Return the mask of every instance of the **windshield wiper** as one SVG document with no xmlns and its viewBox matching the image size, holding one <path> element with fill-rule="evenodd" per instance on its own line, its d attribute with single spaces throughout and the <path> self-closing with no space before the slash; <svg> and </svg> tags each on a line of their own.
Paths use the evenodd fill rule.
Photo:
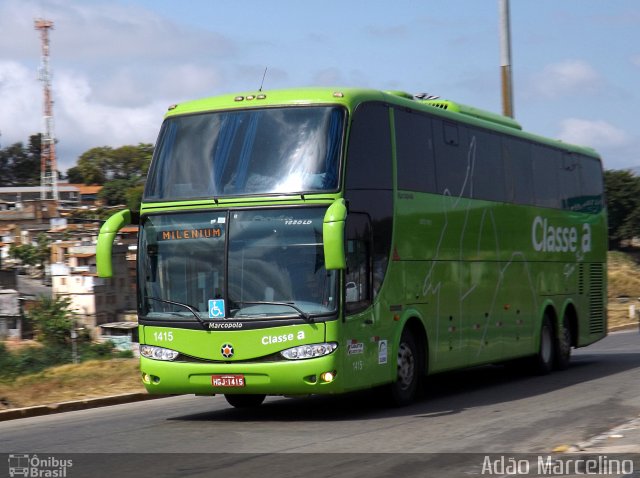
<svg viewBox="0 0 640 478">
<path fill-rule="evenodd" d="M 302 318 L 311 323 L 315 322 L 314 321 L 310 314 L 305 312 L 293 303 L 289 302 L 260 301 L 233 301 L 234 304 L 239 306 L 252 305 L 264 305 L 283 306 L 288 307 L 296 311 Z"/>
<path fill-rule="evenodd" d="M 201 318 L 195 308 L 187 304 L 169 300 L 152 297 L 145 297 L 149 300 L 153 300 L 159 302 L 177 306 L 182 307 L 188 310 L 193 314 L 196 319 L 203 327 L 203 328 L 208 329 L 208 324 L 203 320 Z"/>
</svg>

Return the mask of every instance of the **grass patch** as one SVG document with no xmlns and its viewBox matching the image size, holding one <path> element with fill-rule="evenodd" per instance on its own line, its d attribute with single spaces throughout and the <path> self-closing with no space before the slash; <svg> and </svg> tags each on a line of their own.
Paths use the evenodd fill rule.
<svg viewBox="0 0 640 478">
<path fill-rule="evenodd" d="M 636 300 L 640 297 L 640 268 L 635 255 L 621 252 L 609 252 L 608 258 L 609 262 L 608 267 L 608 297 L 612 299 L 623 296 L 629 297 Z"/>
<path fill-rule="evenodd" d="M 111 360 L 93 360 L 77 364 L 69 364 L 47 368 L 37 373 L 23 376 L 10 383 L 0 383 L 0 409 L 6 409 L 48 404 L 135 392 L 145 392 L 140 379 L 139 364 L 139 359 L 113 359 Z"/>
<path fill-rule="evenodd" d="M 640 311 L 640 266 L 640 254 L 635 252 L 630 252 L 610 251 L 608 255 L 608 310 L 609 328 L 632 323 L 637 323 L 637 318 L 630 317 L 629 309 L 630 305 L 635 305 L 636 309 Z"/>
</svg>

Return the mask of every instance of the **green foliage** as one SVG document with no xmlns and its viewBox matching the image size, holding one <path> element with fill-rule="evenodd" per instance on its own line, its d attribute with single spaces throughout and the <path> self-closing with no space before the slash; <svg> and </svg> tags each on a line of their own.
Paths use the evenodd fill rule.
<svg viewBox="0 0 640 478">
<path fill-rule="evenodd" d="M 36 347 L 26 347 L 12 353 L 8 351 L 3 343 L 0 343 L 0 379 L 5 380 L 10 380 L 23 375 L 39 372 L 49 367 L 71 362 L 71 351 L 69 347 L 54 346 Z"/>
<path fill-rule="evenodd" d="M 106 167 L 109 161 L 109 157 L 112 150 L 110 147 L 96 147 L 87 151 L 80 156 L 77 163 L 77 168 L 84 184 L 96 184 L 100 185 L 104 184 L 107 178 L 106 173 Z"/>
<path fill-rule="evenodd" d="M 100 359 L 111 358 L 114 356 L 114 346 L 113 342 L 109 341 L 104 341 L 106 342 L 92 344 L 88 343 L 82 346 L 79 352 L 82 360 Z"/>
<path fill-rule="evenodd" d="M 133 358 L 134 358 L 134 356 L 133 351 L 129 350 L 116 350 L 114 353 L 114 358 L 120 359 Z"/>
<path fill-rule="evenodd" d="M 137 185 L 127 190 L 125 195 L 126 197 L 126 203 L 128 208 L 133 211 L 139 211 L 141 206 L 142 198 L 144 190 L 144 185 Z"/>
<path fill-rule="evenodd" d="M 612 170 L 604 172 L 605 187 L 607 199 L 609 234 L 609 243 L 611 249 L 619 249 L 624 241 L 628 241 L 634 237 L 640 235 L 640 178 L 636 177 L 629 171 L 616 171 Z"/>
<path fill-rule="evenodd" d="M 11 353 L 1 341 L 0 343 L 0 380 L 12 380 L 21 376 L 40 372 L 50 367 L 72 363 L 72 351 L 70 345 L 46 345 L 42 347 L 26 347 Z M 81 361 L 101 359 L 106 360 L 114 358 L 133 358 L 132 351 L 121 352 L 115 350 L 112 342 L 99 343 L 93 344 L 87 342 L 79 345 L 79 357 Z"/>
<path fill-rule="evenodd" d="M 29 266 L 33 266 L 37 264 L 37 248 L 31 244 L 27 244 L 19 245 L 11 244 L 9 251 L 9 257 L 20 261 L 24 265 Z"/>
<path fill-rule="evenodd" d="M 35 253 L 36 261 L 40 269 L 44 270 L 46 263 L 50 261 L 51 251 L 50 245 L 52 241 L 50 237 L 45 233 L 40 233 L 36 239 Z"/>
<path fill-rule="evenodd" d="M 53 298 L 41 296 L 39 302 L 26 314 L 33 324 L 37 334 L 38 340 L 49 346 L 66 346 L 70 341 L 73 326 L 72 313 L 69 309 L 70 303 L 70 299 L 65 297 L 55 297 Z"/>
<path fill-rule="evenodd" d="M 73 167 L 68 169 L 67 172 L 67 181 L 72 184 L 79 184 L 84 183 L 84 178 L 80 169 L 77 165 Z"/>
<path fill-rule="evenodd" d="M 104 200 L 108 206 L 123 205 L 127 203 L 127 192 L 131 189 L 135 187 L 135 181 L 124 179 L 116 179 L 105 184 L 100 192 L 99 191 L 98 197 Z"/>
<path fill-rule="evenodd" d="M 39 269 L 44 270 L 46 264 L 50 258 L 50 246 L 51 240 L 46 233 L 40 233 L 36 239 L 36 245 L 28 244 L 17 245 L 12 244 L 9 249 L 9 256 L 12 258 L 20 261 L 23 266 L 38 266 Z"/>
<path fill-rule="evenodd" d="M 153 146 L 150 144 L 143 144 L 141 143 L 136 146 L 128 145 L 112 150 L 108 166 L 109 176 L 114 179 L 133 179 L 138 180 L 146 176 L 151 160 L 153 152 Z"/>
<path fill-rule="evenodd" d="M 68 170 L 69 181 L 73 183 L 96 184 L 104 186 L 98 196 L 105 201 L 108 206 L 125 205 L 134 210 L 139 210 L 143 189 L 143 185 L 151 160 L 153 152 L 153 145 L 140 143 L 136 146 L 127 145 L 114 149 L 108 146 L 92 148 L 81 155 L 76 166 Z"/>
<path fill-rule="evenodd" d="M 0 170 L 2 173 L 0 176 L 0 186 L 37 186 L 40 182 L 40 174 L 41 134 L 30 135 L 28 146 L 26 146 L 21 142 L 15 143 L 0 150 Z"/>
<path fill-rule="evenodd" d="M 75 167 L 69 169 L 68 174 L 71 182 L 90 184 L 106 185 L 115 180 L 126 180 L 136 184 L 145 178 L 153 152 L 153 145 L 140 143 L 136 146 L 127 145 L 114 149 L 108 146 L 92 148 L 81 155 Z"/>
</svg>

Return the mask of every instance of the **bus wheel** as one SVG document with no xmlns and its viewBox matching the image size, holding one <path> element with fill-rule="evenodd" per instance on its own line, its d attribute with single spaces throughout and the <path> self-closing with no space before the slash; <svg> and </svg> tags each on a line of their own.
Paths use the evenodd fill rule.
<svg viewBox="0 0 640 478">
<path fill-rule="evenodd" d="M 568 368 L 570 362 L 572 337 L 568 319 L 565 317 L 563 321 L 561 330 L 557 341 L 556 342 L 555 365 L 558 370 L 564 370 Z"/>
<path fill-rule="evenodd" d="M 252 408 L 257 407 L 261 405 L 265 399 L 266 395 L 262 394 L 250 394 L 244 395 L 226 394 L 225 398 L 229 404 L 236 408 Z"/>
<path fill-rule="evenodd" d="M 420 358 L 420 352 L 416 340 L 411 332 L 405 328 L 402 333 L 399 345 L 397 359 L 397 378 L 395 382 L 390 385 L 389 393 L 392 405 L 401 406 L 407 405 L 415 399 L 422 371 L 422 362 Z"/>
<path fill-rule="evenodd" d="M 552 371 L 554 363 L 554 357 L 556 349 L 554 337 L 554 333 L 551 319 L 545 314 L 540 333 L 540 345 L 539 350 L 535 358 L 534 364 L 535 372 L 542 375 L 550 373 Z"/>
</svg>

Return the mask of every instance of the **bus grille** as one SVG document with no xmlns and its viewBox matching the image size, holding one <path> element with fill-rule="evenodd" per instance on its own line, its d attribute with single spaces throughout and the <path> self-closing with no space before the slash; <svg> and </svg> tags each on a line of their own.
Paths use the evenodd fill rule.
<svg viewBox="0 0 640 478">
<path fill-rule="evenodd" d="M 584 264 L 580 263 L 578 267 L 578 294 L 583 296 L 584 292 Z"/>
<path fill-rule="evenodd" d="M 590 334 L 600 334 L 604 332 L 605 327 L 604 300 L 603 296 L 604 274 L 603 275 L 604 269 L 602 264 L 590 264 L 589 301 L 589 308 L 590 312 L 589 327 Z"/>
</svg>

